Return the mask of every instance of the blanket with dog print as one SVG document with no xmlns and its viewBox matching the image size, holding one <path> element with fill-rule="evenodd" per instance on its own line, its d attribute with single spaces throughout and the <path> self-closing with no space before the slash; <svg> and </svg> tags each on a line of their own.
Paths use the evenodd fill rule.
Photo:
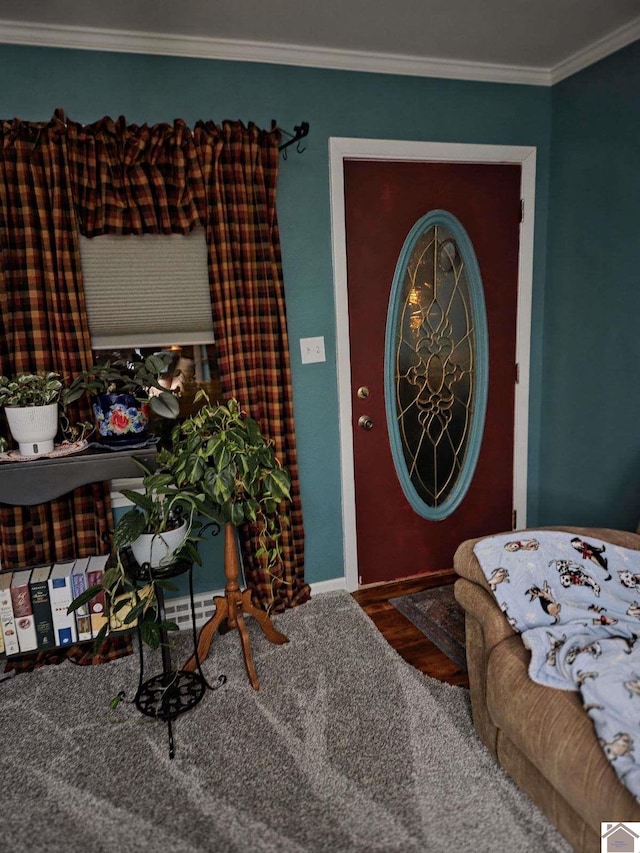
<svg viewBox="0 0 640 853">
<path fill-rule="evenodd" d="M 503 534 L 482 539 L 473 549 L 500 607 L 531 653 L 529 675 L 536 683 L 567 690 L 579 690 L 604 752 L 621 780 L 636 798 L 640 800 L 640 643 L 636 643 L 640 635 L 640 552 L 595 540 L 586 540 L 566 532 L 533 530 L 524 533 Z"/>
</svg>

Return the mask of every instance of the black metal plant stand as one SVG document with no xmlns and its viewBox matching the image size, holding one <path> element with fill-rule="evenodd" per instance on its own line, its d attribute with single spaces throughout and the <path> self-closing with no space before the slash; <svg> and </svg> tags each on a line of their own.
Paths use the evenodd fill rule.
<svg viewBox="0 0 640 853">
<path fill-rule="evenodd" d="M 181 714 L 193 708 L 203 697 L 206 689 L 216 690 L 226 682 L 226 676 L 220 675 L 214 685 L 210 685 L 203 675 L 197 649 L 197 635 L 194 605 L 192 563 L 187 560 L 178 560 L 160 570 L 154 570 L 146 563 L 137 567 L 136 578 L 144 582 L 153 579 L 168 580 L 188 572 L 193 640 L 197 665 L 197 672 L 177 670 L 172 663 L 167 630 L 160 626 L 160 645 L 162 660 L 162 672 L 144 681 L 144 665 L 143 646 L 140 628 L 137 629 L 140 665 L 139 683 L 134 702 L 139 711 L 145 715 L 167 723 L 169 742 L 169 756 L 172 760 L 175 755 L 175 748 L 172 722 Z M 166 619 L 164 593 L 162 587 L 158 585 L 155 589 L 158 607 L 158 620 L 162 626 Z"/>
</svg>

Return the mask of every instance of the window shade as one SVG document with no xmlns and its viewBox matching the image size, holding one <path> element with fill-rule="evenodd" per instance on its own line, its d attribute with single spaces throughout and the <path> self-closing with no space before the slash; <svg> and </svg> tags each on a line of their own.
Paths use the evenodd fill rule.
<svg viewBox="0 0 640 853">
<path fill-rule="evenodd" d="M 155 235 L 105 235 L 92 238 L 80 237 L 80 249 L 86 302 L 93 349 L 115 349 L 142 346 L 161 346 L 214 343 L 207 262 L 207 251 L 204 229 L 199 228 L 187 234 Z"/>
</svg>

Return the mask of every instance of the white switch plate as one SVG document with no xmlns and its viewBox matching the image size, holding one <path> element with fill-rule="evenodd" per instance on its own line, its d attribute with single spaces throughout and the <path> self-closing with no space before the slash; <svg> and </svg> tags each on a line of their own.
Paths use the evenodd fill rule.
<svg viewBox="0 0 640 853">
<path fill-rule="evenodd" d="M 301 358 L 303 364 L 322 362 L 326 362 L 324 336 L 318 337 L 300 338 Z"/>
</svg>

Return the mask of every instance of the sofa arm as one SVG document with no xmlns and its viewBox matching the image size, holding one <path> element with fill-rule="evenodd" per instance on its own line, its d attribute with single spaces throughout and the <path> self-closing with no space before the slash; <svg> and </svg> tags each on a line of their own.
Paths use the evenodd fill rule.
<svg viewBox="0 0 640 853">
<path fill-rule="evenodd" d="M 459 578 L 456 582 L 454 588 L 455 598 L 467 614 L 473 617 L 482 626 L 485 642 L 485 653 L 488 657 L 492 649 L 501 642 L 516 633 L 499 607 L 491 592 L 464 578 Z"/>
<path fill-rule="evenodd" d="M 487 669 L 491 649 L 505 636 L 511 636 L 513 632 L 503 615 L 494 603 L 490 602 L 488 593 L 465 578 L 460 578 L 455 582 L 454 591 L 455 597 L 465 611 L 465 639 L 467 668 L 471 698 L 472 717 L 477 734 L 497 760 L 497 745 L 498 731 L 489 714 L 487 699 Z M 485 612 L 491 613 L 491 608 L 497 612 L 498 620 L 485 618 Z M 498 628 L 500 619 L 504 620 L 502 628 Z M 488 628 L 488 636 L 484 631 Z"/>
</svg>

